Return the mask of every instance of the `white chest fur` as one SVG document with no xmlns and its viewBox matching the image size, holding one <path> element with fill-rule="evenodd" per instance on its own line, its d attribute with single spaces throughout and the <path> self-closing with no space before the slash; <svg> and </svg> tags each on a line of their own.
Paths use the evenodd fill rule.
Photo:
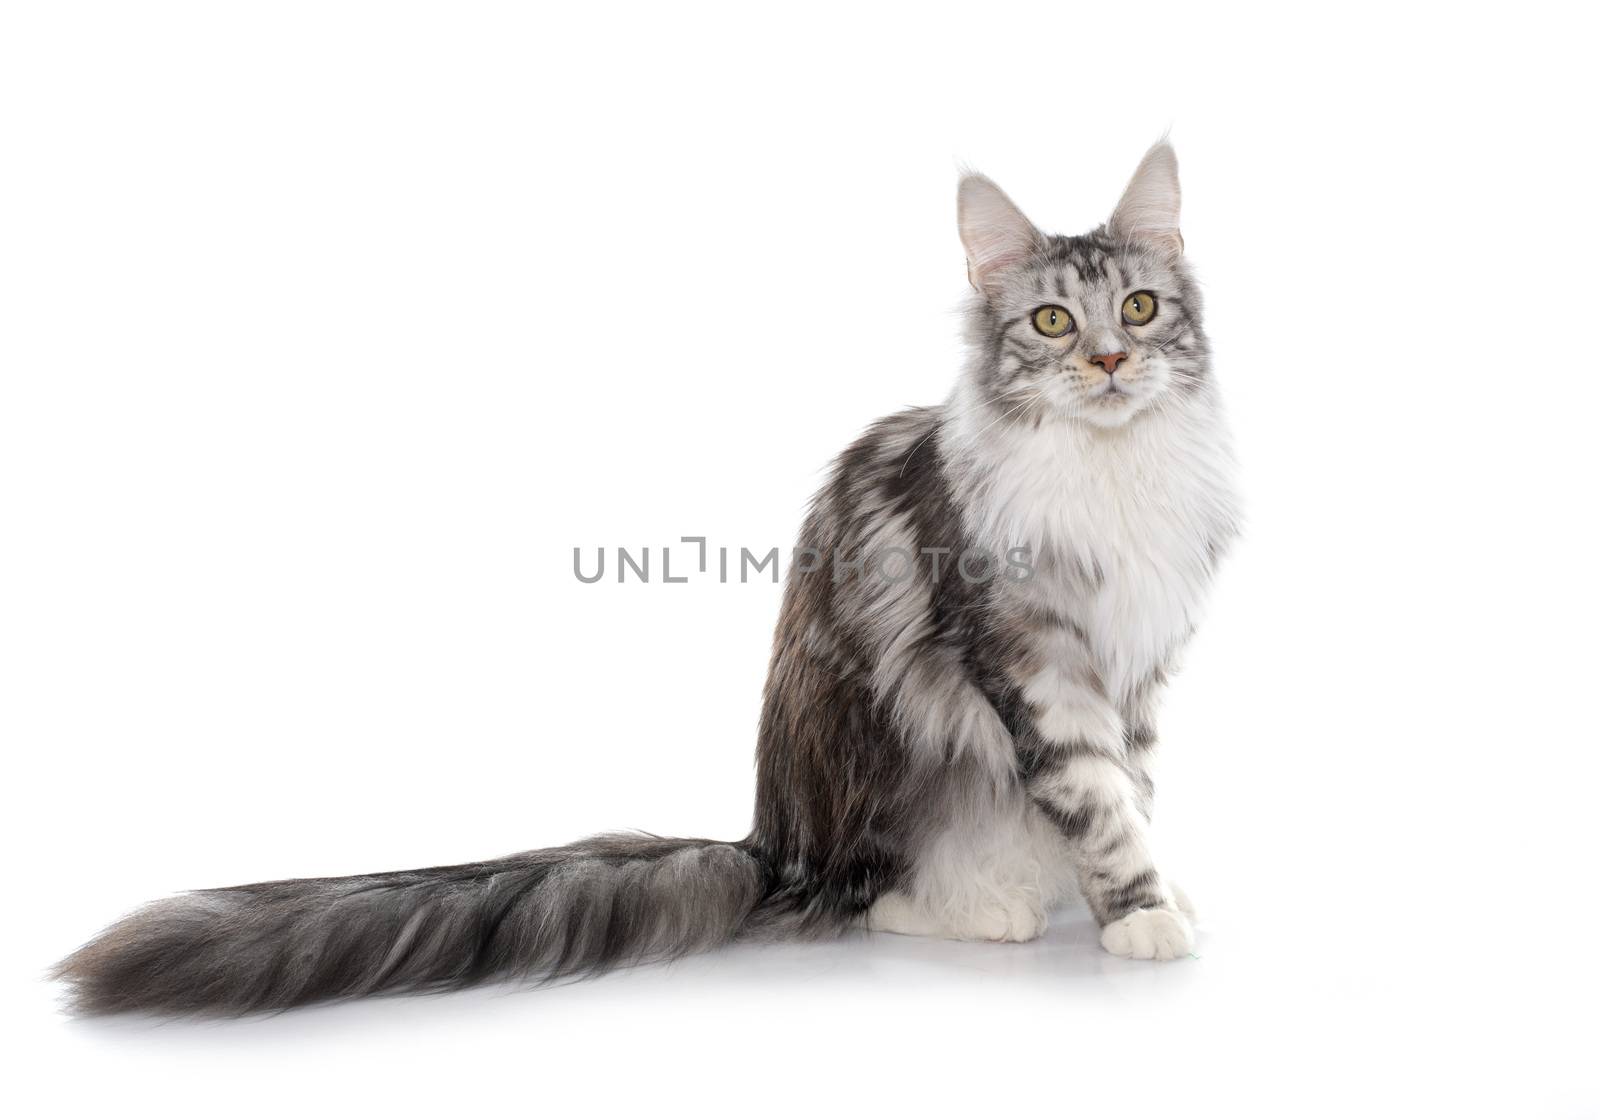
<svg viewBox="0 0 1600 1120">
<path fill-rule="evenodd" d="M 1186 407 L 1144 414 L 1123 428 L 1102 430 L 1064 420 L 989 432 L 960 448 L 969 531 L 986 547 L 998 551 L 1027 546 L 1037 558 L 1036 583 L 1024 593 L 1061 611 L 1087 633 L 1103 680 L 1115 699 L 1124 699 L 1154 670 L 1166 664 L 1196 624 L 1218 551 L 1232 537 L 1237 516 L 1227 431 L 1212 401 L 1200 400 Z"/>
</svg>

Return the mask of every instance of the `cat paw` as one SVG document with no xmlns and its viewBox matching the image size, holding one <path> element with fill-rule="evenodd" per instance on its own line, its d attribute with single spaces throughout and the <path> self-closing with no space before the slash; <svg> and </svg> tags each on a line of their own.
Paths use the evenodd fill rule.
<svg viewBox="0 0 1600 1120">
<path fill-rule="evenodd" d="M 1037 893 L 1024 891 L 963 901 L 963 906 L 927 907 L 898 890 L 881 895 L 866 915 L 865 925 L 872 931 L 969 941 L 1022 942 L 1033 940 L 1044 933 L 1048 917 Z"/>
<path fill-rule="evenodd" d="M 966 921 L 961 923 L 957 937 L 962 940 L 977 940 L 995 942 L 1026 942 L 1036 939 L 1046 931 L 1048 918 L 1037 898 L 1023 895 L 998 899 Z"/>
<path fill-rule="evenodd" d="M 1104 927 L 1101 938 L 1102 946 L 1113 955 L 1143 960 L 1170 960 L 1191 953 L 1194 943 L 1194 933 L 1189 918 L 1179 910 L 1162 908 L 1134 911 Z"/>
</svg>

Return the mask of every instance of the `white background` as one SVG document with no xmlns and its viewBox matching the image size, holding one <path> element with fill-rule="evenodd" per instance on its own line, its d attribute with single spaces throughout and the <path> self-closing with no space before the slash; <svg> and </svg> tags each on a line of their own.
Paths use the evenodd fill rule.
<svg viewBox="0 0 1600 1120">
<path fill-rule="evenodd" d="M 0 690 L 5 767 L 4 1096 L 25 1115 L 772 1115 L 1595 1115 L 1595 502 L 1597 419 L 1593 29 L 1579 5 L 1203 8 L 1145 4 L 828 6 L 7 4 L 0 28 Z M 1206 917 L 1197 959 L 1159 966 L 1108 959 L 1078 910 L 1036 945 L 995 947 L 880 937 L 806 948 L 746 948 L 558 990 L 375 1001 L 222 1026 L 69 1021 L 42 971 L 128 907 L 181 888 L 471 860 L 621 827 L 735 839 L 749 825 L 755 722 L 779 589 L 770 585 L 579 585 L 570 550 L 710 536 L 713 546 L 786 547 L 827 461 L 877 415 L 942 398 L 956 373 L 963 264 L 952 213 L 958 166 L 982 167 L 1046 228 L 1075 233 L 1103 220 L 1144 148 L 1170 126 L 1183 165 L 1188 250 L 1206 285 L 1217 367 L 1236 426 L 1250 521 L 1166 710 L 1159 829 L 1168 859 Z"/>
</svg>

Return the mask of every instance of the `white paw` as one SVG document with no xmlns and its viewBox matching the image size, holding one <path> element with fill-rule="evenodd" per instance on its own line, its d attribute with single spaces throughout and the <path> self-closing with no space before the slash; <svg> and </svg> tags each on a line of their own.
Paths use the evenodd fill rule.
<svg viewBox="0 0 1600 1120">
<path fill-rule="evenodd" d="M 1177 909 L 1136 910 L 1102 929 L 1101 946 L 1114 955 L 1144 960 L 1169 960 L 1191 953 L 1194 943 L 1193 928 L 1188 918 Z"/>
<path fill-rule="evenodd" d="M 891 891 L 880 897 L 869 910 L 865 922 L 868 930 L 969 941 L 1018 942 L 1033 940 L 1044 932 L 1048 921 L 1038 893 L 1022 891 L 964 901 L 969 905 L 958 910 L 954 907 L 931 908 L 898 891 Z"/>
<path fill-rule="evenodd" d="M 954 936 L 960 939 L 999 942 L 1024 942 L 1033 940 L 1044 934 L 1047 924 L 1047 916 L 1036 895 L 1022 894 L 991 899 L 974 915 L 956 924 Z"/>
</svg>

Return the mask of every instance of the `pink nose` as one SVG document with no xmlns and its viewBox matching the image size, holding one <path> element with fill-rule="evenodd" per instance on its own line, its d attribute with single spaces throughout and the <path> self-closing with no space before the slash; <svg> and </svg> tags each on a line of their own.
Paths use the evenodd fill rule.
<svg viewBox="0 0 1600 1120">
<path fill-rule="evenodd" d="M 1106 354 L 1094 355 L 1088 359 L 1093 363 L 1101 365 L 1109 373 L 1114 373 L 1119 363 L 1127 359 L 1128 355 L 1125 351 Z"/>
</svg>

